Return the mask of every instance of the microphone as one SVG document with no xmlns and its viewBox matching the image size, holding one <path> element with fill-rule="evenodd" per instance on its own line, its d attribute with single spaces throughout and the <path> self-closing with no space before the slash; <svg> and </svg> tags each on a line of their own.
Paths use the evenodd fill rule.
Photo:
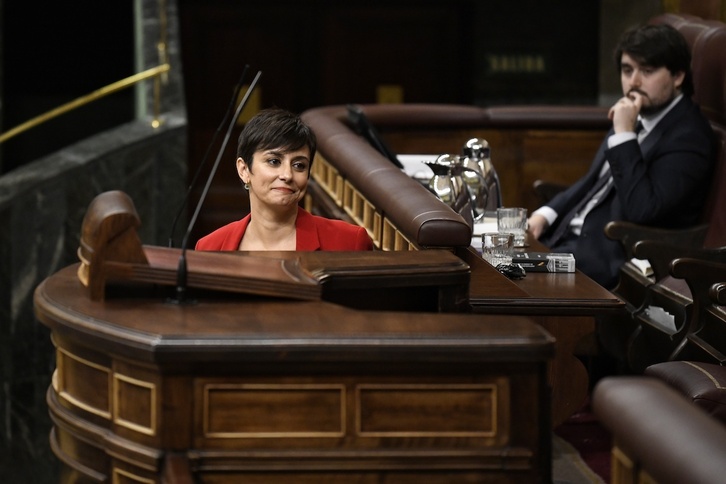
<svg viewBox="0 0 726 484">
<path fill-rule="evenodd" d="M 258 81 L 262 73 L 258 71 L 237 108 L 231 121 L 228 125 L 226 134 L 216 158 L 192 217 L 189 223 L 185 234 L 182 240 L 181 251 L 177 272 L 177 277 L 176 298 L 171 301 L 180 305 L 186 302 L 187 280 L 187 266 L 186 253 L 188 245 L 188 241 L 212 182 L 217 170 L 232 131 L 234 125 L 244 107 L 247 103 L 252 92 L 255 88 Z"/>
<path fill-rule="evenodd" d="M 353 104 L 347 104 L 348 121 L 353 125 L 354 129 L 361 135 L 379 152 L 396 166 L 401 169 L 405 169 L 403 165 L 398 159 L 394 152 L 390 149 L 374 126 L 370 122 L 360 106 Z"/>
<path fill-rule="evenodd" d="M 232 110 L 240 92 L 245 78 L 249 69 L 249 65 L 245 65 L 241 76 L 236 86 L 226 112 L 222 120 L 216 130 L 211 140 L 191 182 L 185 195 L 182 203 L 172 225 L 169 237 L 168 246 L 173 247 L 174 242 L 173 237 L 177 224 L 189 200 L 193 187 L 195 186 L 203 168 L 206 164 L 210 151 L 227 120 Z"/>
</svg>

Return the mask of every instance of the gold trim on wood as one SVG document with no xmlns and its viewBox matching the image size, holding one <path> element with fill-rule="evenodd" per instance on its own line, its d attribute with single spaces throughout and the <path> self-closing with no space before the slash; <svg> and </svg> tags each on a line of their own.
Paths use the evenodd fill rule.
<svg viewBox="0 0 726 484">
<path fill-rule="evenodd" d="M 312 168 L 312 177 L 335 202 L 335 203 L 342 207 L 342 190 L 343 180 L 336 169 L 320 155 L 316 153 L 315 161 Z"/>
<path fill-rule="evenodd" d="M 311 175 L 315 181 L 332 200 L 354 220 L 356 224 L 365 228 L 376 246 L 382 250 L 397 251 L 417 250 L 416 246 L 407 239 L 396 226 L 381 213 L 371 202 L 367 200 L 357 188 L 347 180 L 321 155 L 317 153 L 311 171 Z"/>
<path fill-rule="evenodd" d="M 635 484 L 638 480 L 638 468 L 635 462 L 617 446 L 614 446 L 611 451 L 611 484 Z"/>
<path fill-rule="evenodd" d="M 339 438 L 346 435 L 346 389 L 344 384 L 249 384 L 245 383 L 237 384 L 221 384 L 205 384 L 203 388 L 202 417 L 203 434 L 207 438 L 237 439 L 242 438 L 248 439 L 253 438 L 303 438 L 320 437 Z M 334 390 L 338 392 L 338 399 L 337 403 L 339 416 L 339 429 L 332 431 L 212 431 L 211 419 L 214 410 L 210 402 L 210 393 L 216 390 L 250 392 L 258 391 L 295 392 L 327 391 Z M 286 408 L 285 412 L 295 412 L 296 408 Z M 240 413 L 244 412 L 245 408 L 239 408 Z M 330 409 L 331 413 L 336 409 Z"/>
<path fill-rule="evenodd" d="M 152 436 L 156 435 L 158 426 L 157 405 L 158 398 L 156 385 L 151 382 L 144 381 L 121 374 L 115 373 L 113 377 L 113 422 L 118 425 L 143 434 Z M 120 395 L 121 387 L 120 382 L 132 386 L 140 387 L 149 391 L 149 398 L 148 403 L 149 413 L 148 417 L 149 425 L 144 425 L 124 418 L 120 415 L 121 401 Z"/>
<path fill-rule="evenodd" d="M 82 358 L 62 348 L 57 348 L 56 358 L 57 366 L 54 378 L 54 386 L 59 396 L 73 405 L 83 410 L 106 419 L 111 419 L 111 414 L 110 403 L 112 400 L 110 392 L 111 384 L 111 369 Z M 67 391 L 66 378 L 67 373 L 66 364 L 63 357 L 67 357 L 82 365 L 84 365 L 92 369 L 106 374 L 107 382 L 107 401 L 110 404 L 104 409 L 92 406 L 71 393 Z"/>
<path fill-rule="evenodd" d="M 130 472 L 114 467 L 112 471 L 112 484 L 126 484 L 130 480 L 143 484 L 154 484 L 157 482 L 155 480 L 138 476 Z"/>
<path fill-rule="evenodd" d="M 407 239 L 396 227 L 389 219 L 385 218 L 384 217 L 382 227 L 382 236 L 380 248 L 385 251 L 402 251 L 417 250 L 416 246 Z"/>
<path fill-rule="evenodd" d="M 372 227 L 373 227 L 372 231 L 373 231 L 372 239 L 375 241 L 377 246 L 381 245 L 377 242 L 381 240 L 383 218 L 380 213 L 373 208 L 370 213 L 370 217 L 372 218 L 370 222 Z"/>
<path fill-rule="evenodd" d="M 363 437 L 401 437 L 405 438 L 418 437 L 496 437 L 498 429 L 498 386 L 492 383 L 472 384 L 361 384 L 355 387 L 356 433 Z M 390 411 L 388 421 L 395 421 L 396 414 L 406 410 L 407 406 L 414 407 L 419 404 L 422 408 L 427 404 L 422 397 L 424 393 L 439 394 L 435 405 L 440 405 L 440 401 L 447 400 L 448 408 L 437 408 L 436 417 L 446 414 L 446 418 L 450 419 L 453 426 L 465 427 L 463 422 L 455 422 L 457 417 L 456 408 L 458 404 L 455 397 L 457 392 L 481 392 L 480 396 L 483 400 L 481 406 L 481 423 L 489 423 L 491 429 L 485 430 L 426 430 L 404 429 L 405 422 L 399 421 L 395 424 L 402 427 L 396 430 L 367 430 L 363 428 L 372 424 L 365 422 L 364 412 L 372 412 L 379 420 L 386 411 Z M 385 408 L 366 408 L 364 401 L 365 397 L 364 393 L 373 391 L 407 393 L 417 397 L 400 405 L 393 399 L 384 403 Z M 414 412 L 418 415 L 416 424 L 421 426 L 426 412 Z M 466 404 L 471 405 L 471 396 L 467 396 L 464 400 L 469 400 Z"/>
<path fill-rule="evenodd" d="M 343 208 L 348 215 L 360 226 L 365 228 L 374 240 L 379 240 L 377 236 L 380 234 L 380 215 L 376 218 L 376 207 L 371 203 L 357 190 L 353 184 L 345 179 L 344 184 Z"/>
</svg>

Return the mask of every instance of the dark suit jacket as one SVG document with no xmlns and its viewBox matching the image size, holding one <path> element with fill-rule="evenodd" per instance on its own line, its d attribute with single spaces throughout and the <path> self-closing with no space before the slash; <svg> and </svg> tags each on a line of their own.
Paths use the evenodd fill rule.
<svg viewBox="0 0 726 484">
<path fill-rule="evenodd" d="M 351 251 L 372 250 L 372 242 L 364 228 L 339 220 L 334 220 L 312 215 L 298 206 L 298 215 L 296 221 L 296 251 Z M 196 244 L 195 250 L 218 251 L 237 251 L 252 215 L 248 215 L 242 219 L 222 227 L 202 238 Z"/>
<path fill-rule="evenodd" d="M 620 244 L 607 238 L 604 233 L 604 227 L 609 221 L 620 220 L 646 225 L 673 228 L 690 226 L 700 222 L 715 160 L 715 141 L 710 125 L 697 106 L 688 98 L 684 98 L 672 108 L 640 145 L 634 140 L 626 142 L 611 149 L 607 149 L 607 137 L 600 147 L 587 174 L 566 190 L 555 197 L 548 205 L 558 213 L 558 220 L 541 236 L 541 241 L 556 251 L 557 247 L 548 240 L 566 214 L 583 198 L 595 182 L 606 159 L 610 162 L 614 187 L 585 218 L 580 236 L 574 244 L 567 247 L 575 254 L 577 267 L 605 287 L 612 288 L 617 281 L 618 271 L 625 261 L 625 254 Z"/>
</svg>

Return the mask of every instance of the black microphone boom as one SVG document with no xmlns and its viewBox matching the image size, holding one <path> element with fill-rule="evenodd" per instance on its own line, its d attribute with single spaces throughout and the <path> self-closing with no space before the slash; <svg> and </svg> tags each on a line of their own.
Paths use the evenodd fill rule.
<svg viewBox="0 0 726 484">
<path fill-rule="evenodd" d="M 173 237 L 178 222 L 189 200 L 193 187 L 195 187 L 198 179 L 205 165 L 212 147 L 223 127 L 227 124 L 227 120 L 233 109 L 243 85 L 243 83 L 249 69 L 249 65 L 245 65 L 241 76 L 235 87 L 233 95 L 230 101 L 226 112 L 215 132 L 211 140 L 188 188 L 182 203 L 172 225 L 169 237 L 169 247 L 173 247 Z"/>
<path fill-rule="evenodd" d="M 187 268 L 186 253 L 191 232 L 195 224 L 216 172 L 231 134 L 232 129 L 242 110 L 247 103 L 262 73 L 258 71 L 238 106 L 230 123 L 219 151 L 194 212 L 188 226 L 182 241 L 180 258 L 177 273 L 177 279 L 176 298 L 172 301 L 179 304 L 186 302 L 187 279 Z"/>
</svg>

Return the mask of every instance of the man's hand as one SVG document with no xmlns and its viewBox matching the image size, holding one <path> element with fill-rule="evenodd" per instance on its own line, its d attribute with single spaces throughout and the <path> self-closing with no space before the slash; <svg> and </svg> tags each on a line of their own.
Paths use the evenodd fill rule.
<svg viewBox="0 0 726 484">
<path fill-rule="evenodd" d="M 541 215 L 533 214 L 528 220 L 528 230 L 535 239 L 539 239 L 541 235 L 549 226 L 547 219 Z"/>
<path fill-rule="evenodd" d="M 608 113 L 609 119 L 613 122 L 613 126 L 615 133 L 630 132 L 634 131 L 635 124 L 643 102 L 643 95 L 634 90 L 628 93 L 628 95 L 621 98 L 611 107 Z"/>
</svg>

